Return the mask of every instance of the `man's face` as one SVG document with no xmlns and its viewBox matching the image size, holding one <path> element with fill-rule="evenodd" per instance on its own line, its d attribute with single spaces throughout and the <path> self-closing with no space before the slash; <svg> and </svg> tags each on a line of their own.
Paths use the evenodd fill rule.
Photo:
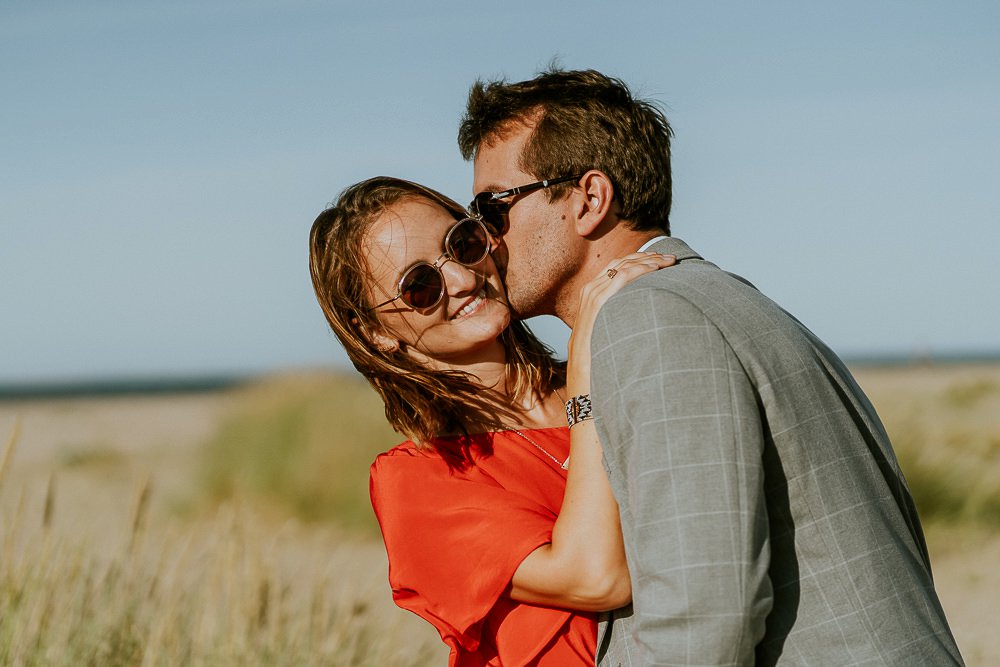
<svg viewBox="0 0 1000 667">
<path fill-rule="evenodd" d="M 508 300 L 513 310 L 522 318 L 544 314 L 555 314 L 559 290 L 574 273 L 577 265 L 572 252 L 573 231 L 568 197 L 551 203 L 547 191 L 537 190 L 510 198 L 509 226 L 497 255 L 500 262 L 504 263 Z M 534 129 L 534 124 L 519 124 L 509 128 L 489 144 L 480 145 L 474 164 L 473 194 L 488 191 L 497 192 L 532 183 L 544 178 L 556 178 L 559 174 L 532 175 L 518 167 L 524 146 Z"/>
</svg>

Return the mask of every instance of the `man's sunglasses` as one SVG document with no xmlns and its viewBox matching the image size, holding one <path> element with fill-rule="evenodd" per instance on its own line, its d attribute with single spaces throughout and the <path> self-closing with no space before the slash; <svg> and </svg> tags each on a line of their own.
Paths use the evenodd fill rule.
<svg viewBox="0 0 1000 667">
<path fill-rule="evenodd" d="M 422 261 L 414 264 L 405 270 L 398 281 L 396 296 L 370 308 L 373 310 L 398 300 L 416 310 L 425 310 L 435 307 L 441 300 L 445 291 L 444 277 L 440 268 L 445 261 L 452 260 L 467 267 L 475 266 L 484 260 L 491 249 L 491 238 L 486 226 L 478 218 L 465 218 L 458 221 L 449 229 L 444 238 L 444 253 L 433 262 Z"/>
<path fill-rule="evenodd" d="M 513 203 L 504 200 L 519 194 L 523 194 L 550 187 L 558 184 L 581 179 L 583 174 L 550 179 L 498 192 L 485 191 L 477 194 L 469 205 L 469 212 L 482 220 L 492 235 L 501 236 L 507 232 L 509 224 L 509 211 Z"/>
</svg>

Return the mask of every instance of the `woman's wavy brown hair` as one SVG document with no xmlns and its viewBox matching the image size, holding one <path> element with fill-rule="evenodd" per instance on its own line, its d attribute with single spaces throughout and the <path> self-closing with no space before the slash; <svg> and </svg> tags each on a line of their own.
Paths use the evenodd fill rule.
<svg viewBox="0 0 1000 667">
<path fill-rule="evenodd" d="M 357 370 L 365 376 L 384 401 L 386 417 L 394 429 L 420 444 L 436 436 L 462 434 L 502 427 L 513 415 L 501 405 L 503 397 L 483 390 L 470 374 L 455 370 L 436 370 L 425 367 L 403 351 L 381 352 L 368 334 L 380 327 L 367 287 L 373 277 L 365 263 L 362 245 L 372 223 L 402 200 L 423 199 L 442 207 L 458 220 L 468 216 L 463 207 L 439 192 L 413 182 L 391 177 L 375 177 L 345 188 L 335 203 L 318 215 L 310 232 L 310 273 L 316 296 L 329 324 Z M 543 396 L 565 384 L 566 364 L 555 359 L 552 350 L 534 336 L 524 323 L 515 320 L 499 337 L 506 351 L 508 402 L 533 392 Z"/>
</svg>

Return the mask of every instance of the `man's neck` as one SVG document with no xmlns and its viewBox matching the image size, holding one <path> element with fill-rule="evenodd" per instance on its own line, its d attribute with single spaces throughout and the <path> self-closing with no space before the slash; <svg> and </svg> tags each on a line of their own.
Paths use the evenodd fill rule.
<svg viewBox="0 0 1000 667">
<path fill-rule="evenodd" d="M 591 243 L 589 252 L 580 269 L 566 285 L 555 305 L 555 315 L 571 328 L 575 326 L 583 287 L 592 280 L 605 273 L 609 265 L 616 260 L 638 251 L 639 248 L 652 239 L 664 235 L 661 230 L 639 231 L 618 228 Z"/>
</svg>

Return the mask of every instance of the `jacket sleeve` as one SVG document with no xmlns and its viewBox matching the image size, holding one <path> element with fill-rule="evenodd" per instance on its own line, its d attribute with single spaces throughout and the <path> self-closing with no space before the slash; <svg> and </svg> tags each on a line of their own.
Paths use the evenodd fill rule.
<svg viewBox="0 0 1000 667">
<path fill-rule="evenodd" d="M 702 310 L 686 299 L 660 286 L 625 290 L 611 299 L 600 312 L 593 336 L 592 394 L 598 429 L 610 477 L 620 507 L 625 545 L 632 579 L 634 614 L 630 649 L 641 664 L 753 665 L 755 645 L 763 636 L 772 601 L 769 567 L 768 523 L 763 484 L 764 437 L 755 391 L 731 346 Z"/>
</svg>

